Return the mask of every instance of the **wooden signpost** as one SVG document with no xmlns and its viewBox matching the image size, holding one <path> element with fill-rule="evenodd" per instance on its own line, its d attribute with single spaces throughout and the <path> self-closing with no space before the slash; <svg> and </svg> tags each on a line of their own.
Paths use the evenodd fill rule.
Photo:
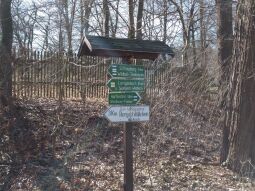
<svg viewBox="0 0 255 191">
<path fill-rule="evenodd" d="M 108 99 L 110 106 L 104 115 L 109 121 L 114 122 L 120 122 L 124 123 L 124 187 L 124 191 L 133 191 L 133 156 L 132 135 L 133 127 L 132 122 L 137 122 L 148 121 L 150 114 L 149 110 L 149 106 L 145 105 L 137 105 L 141 99 L 141 98 L 138 92 L 143 92 L 145 84 L 144 79 L 145 75 L 143 66 L 122 64 L 113 64 L 109 67 L 108 72 L 112 78 L 108 81 L 107 85 L 110 91 Z"/>
<path fill-rule="evenodd" d="M 132 130 L 133 122 L 138 121 L 144 121 L 149 120 L 149 106 L 138 105 L 141 99 L 139 93 L 144 91 L 145 82 L 144 81 L 145 76 L 144 67 L 139 65 L 131 65 L 130 63 L 131 59 L 145 59 L 156 60 L 161 54 L 174 56 L 173 50 L 163 42 L 156 41 L 129 39 L 121 39 L 97 36 L 86 36 L 83 40 L 80 46 L 78 54 L 79 57 L 83 55 L 106 57 L 121 57 L 124 62 L 129 64 L 113 64 L 109 67 L 108 72 L 112 79 L 107 84 L 110 90 L 109 99 L 109 103 L 111 106 L 105 113 L 106 118 L 111 121 L 124 123 L 124 191 L 133 191 L 133 164 L 132 141 Z"/>
</svg>

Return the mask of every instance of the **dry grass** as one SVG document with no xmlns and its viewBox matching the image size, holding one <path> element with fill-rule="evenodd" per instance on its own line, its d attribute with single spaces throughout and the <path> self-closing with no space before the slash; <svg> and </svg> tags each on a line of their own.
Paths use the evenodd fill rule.
<svg viewBox="0 0 255 191">
<path fill-rule="evenodd" d="M 221 132 L 217 124 L 221 112 L 217 106 L 217 95 L 210 93 L 213 87 L 214 80 L 207 75 L 200 71 L 190 71 L 180 69 L 170 71 L 169 79 L 162 85 L 163 89 L 156 95 L 143 101 L 151 105 L 151 120 L 146 123 L 135 123 L 134 134 L 134 164 L 135 190 L 151 190 L 155 191 L 182 190 L 253 190 L 254 182 L 250 179 L 243 178 L 220 166 L 218 158 L 221 141 Z M 63 107 L 59 109 L 57 100 L 42 99 L 40 100 L 29 100 L 20 102 L 23 112 L 33 125 L 33 133 L 37 150 L 36 155 L 32 155 L 27 151 L 26 157 L 11 176 L 8 169 L 18 167 L 13 164 L 1 166 L 1 183 L 9 186 L 10 190 L 62 190 L 83 191 L 120 190 L 123 182 L 123 154 L 122 141 L 123 133 L 121 124 L 112 124 L 102 117 L 102 113 L 106 110 L 107 104 L 102 100 L 89 100 L 85 103 L 69 100 L 63 101 Z"/>
</svg>

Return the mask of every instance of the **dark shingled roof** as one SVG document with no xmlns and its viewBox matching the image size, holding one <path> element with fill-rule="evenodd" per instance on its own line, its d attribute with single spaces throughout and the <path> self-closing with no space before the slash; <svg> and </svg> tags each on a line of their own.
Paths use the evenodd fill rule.
<svg viewBox="0 0 255 191">
<path fill-rule="evenodd" d="M 131 58 L 129 57 L 140 59 L 150 59 L 154 60 L 161 54 L 167 54 L 173 57 L 174 53 L 170 47 L 164 43 L 160 41 L 143 40 L 118 38 L 113 38 L 97 36 L 87 36 L 83 38 L 83 39 L 81 44 L 79 48 L 78 56 L 88 55 L 92 56 L 115 57 L 122 57 Z"/>
</svg>

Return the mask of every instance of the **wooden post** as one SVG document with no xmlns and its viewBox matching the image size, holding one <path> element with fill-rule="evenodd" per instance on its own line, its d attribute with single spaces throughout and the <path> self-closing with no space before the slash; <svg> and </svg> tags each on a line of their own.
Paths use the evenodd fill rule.
<svg viewBox="0 0 255 191">
<path fill-rule="evenodd" d="M 133 155 L 132 134 L 133 128 L 132 123 L 124 123 L 124 191 L 133 191 Z"/>
<path fill-rule="evenodd" d="M 130 122 L 126 123 L 124 123 L 124 163 L 124 191 L 133 191 L 134 184 L 133 183 L 133 147 L 132 143 L 133 135 L 132 137 L 133 128 L 133 124 Z M 123 58 L 123 63 L 127 64 L 131 64 L 131 58 Z"/>
</svg>

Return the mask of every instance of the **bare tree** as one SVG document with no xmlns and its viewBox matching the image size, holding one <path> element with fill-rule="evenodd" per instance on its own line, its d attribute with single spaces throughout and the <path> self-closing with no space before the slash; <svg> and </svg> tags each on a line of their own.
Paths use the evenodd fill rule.
<svg viewBox="0 0 255 191">
<path fill-rule="evenodd" d="M 86 36 L 89 32 L 89 19 L 91 14 L 92 6 L 92 2 L 93 4 L 94 0 L 85 0 L 85 1 L 83 0 L 84 7 L 82 6 L 84 10 L 85 14 L 84 12 L 84 22 L 82 26 L 81 25 L 82 31 L 85 30 L 85 34 Z"/>
<path fill-rule="evenodd" d="M 217 21 L 218 22 L 217 26 L 218 26 L 217 32 L 218 36 L 218 61 L 221 67 L 222 71 L 221 74 L 222 72 L 221 80 L 226 82 L 228 78 L 229 74 L 229 68 L 231 60 L 232 53 L 233 39 L 233 32 L 232 5 L 232 0 L 216 0 Z"/>
<path fill-rule="evenodd" d="M 109 27 L 110 17 L 110 13 L 108 4 L 108 0 L 103 0 L 103 26 L 104 26 L 103 30 L 104 36 L 109 37 Z"/>
<path fill-rule="evenodd" d="M 132 38 L 158 40 L 174 44 L 183 51 L 183 62 L 186 64 L 192 62 L 196 63 L 199 60 L 197 56 L 200 39 L 198 34 L 202 33 L 206 30 L 207 39 L 200 42 L 211 42 L 215 32 L 215 25 L 212 21 L 208 22 L 210 18 L 208 8 L 209 7 L 205 6 L 204 14 L 201 10 L 204 25 L 199 24 L 200 19 L 199 4 L 201 0 L 162 0 L 164 1 L 155 0 L 151 1 L 147 0 L 131 0 L 127 1 L 121 0 L 48 0 L 42 3 L 38 2 L 26 4 L 19 0 L 15 0 L 15 5 L 13 5 L 14 15 L 14 43 L 19 45 L 19 47 L 33 47 L 61 51 L 65 50 L 70 53 L 76 50 L 84 34 L 103 35 L 117 37 L 127 36 Z M 200 30 L 200 25 L 207 27 Z M 209 1 L 203 0 L 207 6 Z M 200 48 L 202 50 L 205 43 L 203 43 Z M 124 8 L 128 5 L 128 9 Z"/>
<path fill-rule="evenodd" d="M 84 26 L 85 20 L 84 15 L 85 11 L 84 10 L 84 6 L 83 2 L 85 1 L 81 0 L 80 0 L 79 5 L 80 3 L 80 42 L 83 38 L 84 34 Z"/>
<path fill-rule="evenodd" d="M 12 7 L 14 18 L 13 16 L 13 21 L 14 41 L 16 41 L 17 42 L 20 49 L 24 49 L 28 50 L 33 48 L 34 36 L 35 27 L 38 21 L 37 16 L 38 18 L 38 8 L 35 3 L 31 3 L 33 4 L 29 8 L 22 4 L 22 1 L 18 0 L 15 0 Z"/>
<path fill-rule="evenodd" d="M 200 14 L 200 43 L 201 59 L 201 65 L 204 70 L 206 69 L 206 64 L 207 66 L 206 61 L 207 63 L 206 58 L 206 31 L 205 14 L 205 5 L 204 0 L 199 0 Z"/>
<path fill-rule="evenodd" d="M 128 37 L 132 39 L 136 38 L 135 37 L 135 33 L 134 18 L 134 0 L 129 0 L 128 3 L 129 1 L 128 7 L 129 5 L 129 24 Z"/>
<path fill-rule="evenodd" d="M 136 24 L 137 28 L 136 26 L 137 31 L 136 36 L 137 39 L 142 39 L 142 24 L 143 12 L 144 4 L 144 0 L 139 0 L 138 5 L 137 21 L 137 26 Z"/>
<path fill-rule="evenodd" d="M 163 42 L 167 43 L 166 42 L 167 36 L 167 24 L 168 10 L 168 4 L 167 0 L 164 0 L 163 3 L 164 10 L 163 13 Z"/>
<path fill-rule="evenodd" d="M 119 21 L 119 17 L 120 13 L 119 12 L 119 8 L 120 0 L 117 0 L 116 3 L 116 7 L 114 6 L 109 2 L 109 6 L 111 6 L 112 10 L 112 11 L 115 15 L 114 19 L 113 16 L 109 17 L 112 19 L 110 19 L 111 27 L 112 37 L 116 37 L 116 35 L 118 27 Z M 110 14 L 112 15 L 114 14 Z"/>
<path fill-rule="evenodd" d="M 194 5 L 194 6 L 191 6 L 190 15 L 190 20 L 189 33 L 192 33 L 188 36 L 191 36 L 192 52 L 193 56 L 192 54 L 193 60 L 193 68 L 196 68 L 197 66 L 197 57 L 196 44 L 196 40 L 195 35 L 196 29 L 195 24 L 196 26 L 195 16 L 196 14 L 195 13 L 195 3 L 191 5 Z"/>
<path fill-rule="evenodd" d="M 191 4 L 189 9 L 187 15 L 185 15 L 185 10 L 183 4 L 184 3 L 183 0 L 182 0 L 178 4 L 176 0 L 169 0 L 169 2 L 173 4 L 176 8 L 179 16 L 180 22 L 182 26 L 183 36 L 183 41 L 184 45 L 183 52 L 183 65 L 185 65 L 185 67 L 188 63 L 188 52 L 187 52 L 190 47 L 191 37 L 192 27 L 194 24 L 195 9 L 196 1 L 191 1 Z M 193 45 L 194 47 L 194 44 Z"/>
<path fill-rule="evenodd" d="M 58 39 L 58 52 L 63 52 L 64 50 L 64 42 L 63 27 L 63 21 L 62 16 L 63 15 L 59 14 L 59 24 Z"/>
<path fill-rule="evenodd" d="M 229 129 L 229 149 L 225 150 L 224 157 L 226 154 L 226 164 L 233 170 L 248 176 L 254 176 L 255 155 L 255 151 L 254 147 L 255 143 L 255 76 L 254 70 L 255 66 L 255 46 L 255 21 L 254 17 L 255 13 L 255 0 L 239 0 L 237 9 L 236 30 L 234 40 L 233 59 L 233 63 L 230 68 L 231 74 L 229 80 L 229 90 L 227 98 L 227 104 L 225 107 L 225 124 Z"/>
<path fill-rule="evenodd" d="M 218 30 L 217 28 L 218 40 L 218 61 L 221 68 L 221 77 L 220 81 L 221 85 L 221 96 L 222 101 L 221 106 L 224 107 L 227 93 L 226 90 L 226 83 L 228 82 L 229 74 L 229 69 L 231 61 L 232 52 L 232 48 L 233 44 L 232 43 L 233 37 L 232 16 L 232 0 L 223 1 L 221 0 L 216 0 L 217 14 Z M 220 124 L 223 125 L 223 142 L 221 156 L 221 162 L 225 161 L 226 160 L 229 147 L 229 139 L 228 141 L 229 133 L 229 126 L 225 126 L 223 120 L 224 119 L 222 119 Z"/>
<path fill-rule="evenodd" d="M 11 55 L 12 50 L 13 32 L 12 20 L 11 9 L 11 0 L 1 0 L 0 5 L 0 17 L 1 25 L 0 25 L 2 33 L 0 45 L 0 97 L 0 105 L 6 104 L 8 103 L 3 103 L 4 98 L 5 99 L 9 101 L 12 95 L 12 69 L 11 62 L 12 64 Z"/>
<path fill-rule="evenodd" d="M 69 0 L 58 1 L 59 5 L 59 10 L 63 17 L 64 23 L 65 23 L 64 25 L 67 35 L 68 53 L 68 54 L 72 55 L 73 53 L 72 41 L 73 39 L 73 30 L 74 18 L 77 6 L 76 7 L 77 1 L 78 0 L 71 0 L 71 2 L 69 2 Z"/>
<path fill-rule="evenodd" d="M 45 33 L 45 36 L 42 47 L 43 50 L 48 50 L 49 46 L 49 34 L 50 28 L 49 30 L 50 24 L 50 17 L 48 17 L 48 21 L 45 27 L 45 31 L 44 29 Z"/>
</svg>

